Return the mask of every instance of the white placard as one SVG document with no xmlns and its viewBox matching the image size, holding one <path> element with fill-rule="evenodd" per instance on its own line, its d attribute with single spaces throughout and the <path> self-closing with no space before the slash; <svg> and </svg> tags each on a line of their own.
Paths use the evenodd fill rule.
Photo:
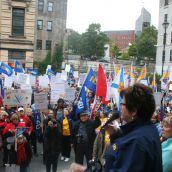
<svg viewBox="0 0 172 172">
<path fill-rule="evenodd" d="M 172 88 L 172 84 L 169 84 L 169 89 L 171 92 Z"/>
<path fill-rule="evenodd" d="M 49 79 L 47 75 L 43 75 L 45 76 L 39 76 L 39 86 L 45 88 L 47 88 L 49 83 Z"/>
<path fill-rule="evenodd" d="M 71 65 L 66 64 L 65 69 L 66 72 L 69 72 L 71 67 L 69 66 Z"/>
<path fill-rule="evenodd" d="M 76 89 L 74 88 L 69 87 L 68 84 L 65 84 L 65 99 L 71 101 L 73 101 L 75 97 L 75 95 Z"/>
<path fill-rule="evenodd" d="M 36 76 L 30 75 L 30 85 L 32 86 L 36 86 Z"/>
<path fill-rule="evenodd" d="M 163 94 L 161 92 L 158 92 L 154 93 L 154 95 L 156 106 L 161 106 L 161 101 Z"/>
<path fill-rule="evenodd" d="M 57 103 L 58 98 L 60 97 L 64 97 L 65 93 L 65 85 L 64 81 L 60 80 L 56 80 L 56 82 L 51 83 L 51 103 Z"/>
<path fill-rule="evenodd" d="M 23 85 L 27 84 L 28 76 L 27 74 L 21 73 L 17 73 L 17 83 L 21 85 Z"/>
<path fill-rule="evenodd" d="M 65 81 L 67 80 L 67 72 L 63 70 L 61 74 L 61 79 Z"/>
<path fill-rule="evenodd" d="M 48 102 L 47 93 L 46 92 L 42 92 L 40 93 L 34 93 L 34 97 L 35 109 L 39 110 L 48 109 Z"/>
<path fill-rule="evenodd" d="M 13 77 L 9 77 L 6 75 L 5 74 L 4 87 L 9 88 L 13 87 L 12 86 L 13 81 Z"/>
<path fill-rule="evenodd" d="M 85 73 L 83 73 L 79 75 L 79 81 L 82 86 L 83 84 L 83 83 L 87 74 Z"/>
<path fill-rule="evenodd" d="M 78 78 L 79 76 L 79 75 L 78 71 L 74 71 L 74 78 Z"/>
<path fill-rule="evenodd" d="M 31 90 L 32 91 L 31 85 L 21 85 L 21 89 L 24 90 Z"/>
<path fill-rule="evenodd" d="M 9 89 L 11 90 L 5 90 L 4 98 L 3 102 L 4 100 L 4 105 L 9 105 L 13 107 L 18 106 L 24 106 L 30 104 L 31 104 L 31 96 L 32 92 L 29 90 L 13 89 L 15 90 Z"/>
</svg>

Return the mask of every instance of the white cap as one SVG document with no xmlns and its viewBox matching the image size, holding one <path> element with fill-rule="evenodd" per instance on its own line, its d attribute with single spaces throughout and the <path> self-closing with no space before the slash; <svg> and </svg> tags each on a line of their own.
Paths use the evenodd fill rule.
<svg viewBox="0 0 172 172">
<path fill-rule="evenodd" d="M 24 108 L 23 107 L 19 107 L 18 109 L 18 113 L 20 111 L 24 111 Z"/>
</svg>

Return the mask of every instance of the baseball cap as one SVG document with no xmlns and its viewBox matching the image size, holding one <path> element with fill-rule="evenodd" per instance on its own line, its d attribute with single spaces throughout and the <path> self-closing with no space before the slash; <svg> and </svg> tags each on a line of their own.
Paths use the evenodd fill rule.
<svg viewBox="0 0 172 172">
<path fill-rule="evenodd" d="M 18 109 L 18 113 L 20 111 L 24 111 L 24 108 L 23 107 L 19 107 Z"/>
</svg>

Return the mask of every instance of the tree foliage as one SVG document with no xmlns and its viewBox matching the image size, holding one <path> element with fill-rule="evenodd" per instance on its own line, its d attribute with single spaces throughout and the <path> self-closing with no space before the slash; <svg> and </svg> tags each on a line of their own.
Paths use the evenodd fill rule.
<svg viewBox="0 0 172 172">
<path fill-rule="evenodd" d="M 107 35 L 102 32 L 101 31 L 101 25 L 99 24 L 91 24 L 87 30 L 86 32 L 81 35 L 81 39 L 80 46 L 81 46 L 80 53 L 84 56 L 88 57 L 95 56 L 98 58 L 104 56 L 104 46 L 109 40 L 107 36 Z"/>
<path fill-rule="evenodd" d="M 67 49 L 72 51 L 72 53 L 77 54 L 80 52 L 80 44 L 81 36 L 78 32 L 72 31 L 68 37 L 68 45 Z"/>
<path fill-rule="evenodd" d="M 137 47 L 135 43 L 130 46 L 129 47 L 128 52 L 129 56 L 136 57 L 138 56 Z"/>
<path fill-rule="evenodd" d="M 60 72 L 61 71 L 61 67 L 63 60 L 63 44 L 57 44 L 54 49 L 54 53 L 53 51 L 51 66 L 52 64 L 52 70 L 56 72 Z"/>
<path fill-rule="evenodd" d="M 112 56 L 113 57 L 117 57 L 119 55 L 119 51 L 120 51 L 118 46 L 115 44 L 114 43 L 111 47 L 110 51 Z"/>
<path fill-rule="evenodd" d="M 43 74 L 41 75 L 45 74 L 45 72 L 48 64 L 49 66 L 51 63 L 51 51 L 48 51 L 48 52 L 45 58 L 42 62 L 35 62 L 36 67 L 37 65 L 38 70 L 38 74 Z"/>
<path fill-rule="evenodd" d="M 156 49 L 155 45 L 157 44 L 157 31 L 155 27 L 154 26 L 150 26 L 150 27 L 145 28 L 140 36 L 137 38 L 136 43 L 137 48 L 138 52 L 138 56 L 139 60 L 145 59 L 145 56 L 148 60 L 148 64 L 151 59 L 155 60 L 156 56 Z"/>
</svg>

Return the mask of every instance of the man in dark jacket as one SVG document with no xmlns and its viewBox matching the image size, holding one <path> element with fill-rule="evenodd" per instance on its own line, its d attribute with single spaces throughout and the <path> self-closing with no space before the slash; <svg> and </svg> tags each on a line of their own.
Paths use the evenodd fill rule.
<svg viewBox="0 0 172 172">
<path fill-rule="evenodd" d="M 57 171 L 57 167 L 58 159 L 61 149 L 61 131 L 60 124 L 54 120 L 50 120 L 46 129 L 45 128 L 44 143 L 44 149 L 46 168 L 46 172 L 50 172 L 51 170 L 51 164 L 52 166 L 52 172 L 56 172 Z"/>
<path fill-rule="evenodd" d="M 87 163 L 88 165 L 88 161 L 91 160 L 92 156 L 93 145 L 96 135 L 95 130 L 101 123 L 99 117 L 95 117 L 95 119 L 94 120 L 90 120 L 87 112 L 84 112 L 80 114 L 80 120 L 78 121 L 74 124 L 73 135 L 73 140 L 75 155 L 75 162 L 81 164 L 83 164 L 84 155 L 86 158 Z"/>
</svg>

